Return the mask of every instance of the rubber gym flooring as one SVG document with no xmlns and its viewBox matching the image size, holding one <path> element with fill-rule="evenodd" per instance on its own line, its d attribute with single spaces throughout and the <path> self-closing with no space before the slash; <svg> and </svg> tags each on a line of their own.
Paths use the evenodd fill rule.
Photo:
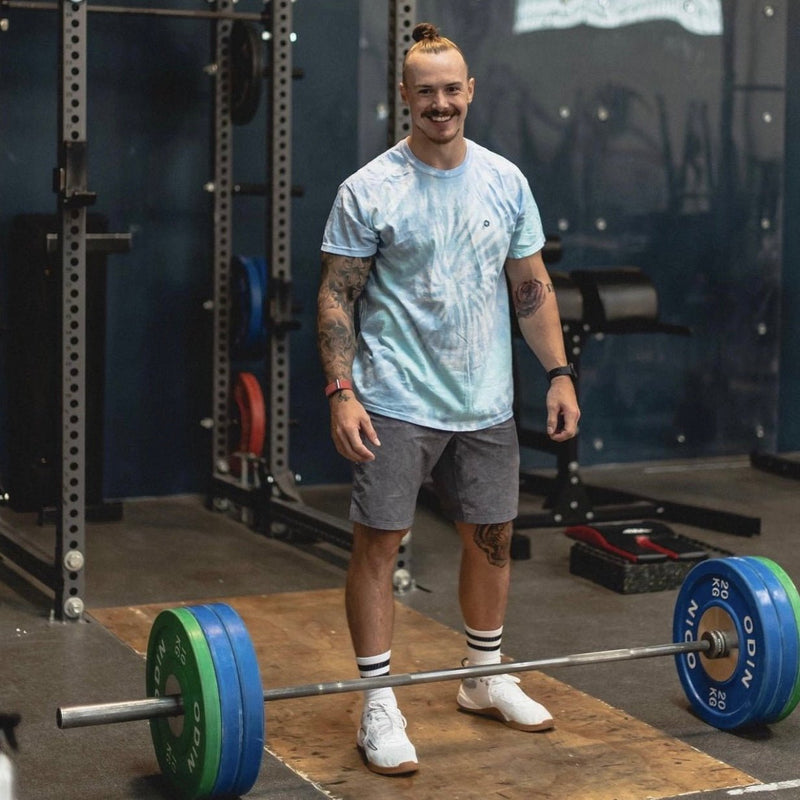
<svg viewBox="0 0 800 800">
<path fill-rule="evenodd" d="M 54 724 L 57 706 L 138 698 L 144 696 L 144 665 L 140 646 L 157 608 L 211 598 L 226 600 L 241 612 L 255 641 L 266 686 L 354 678 L 340 601 L 344 575 L 337 550 L 328 561 L 251 531 L 241 523 L 205 509 L 201 497 L 176 497 L 125 501 L 123 522 L 88 525 L 87 622 L 76 625 L 50 622 L 48 597 L 19 578 L 11 564 L 0 562 L 0 711 L 22 714 L 16 762 L 19 800 L 159 799 L 171 797 L 159 774 L 146 722 L 61 731 Z M 524 685 L 552 708 L 558 727 L 550 734 L 525 734 L 455 711 L 455 683 L 438 683 L 397 689 L 422 765 L 416 777 L 386 778 L 367 772 L 354 748 L 359 696 L 354 694 L 267 703 L 267 753 L 250 798 L 532 798 L 583 800 L 673 798 L 701 793 L 704 800 L 753 795 L 782 800 L 800 797 L 800 711 L 772 726 L 731 733 L 709 727 L 690 712 L 670 657 L 620 663 L 577 666 L 522 675 Z M 524 531 L 531 543 L 530 559 L 516 561 L 503 649 L 511 658 L 526 660 L 671 641 L 672 613 L 677 590 L 622 595 L 569 573 L 570 542 L 559 527 Z M 749 538 L 670 523 L 676 531 L 734 554 L 770 556 L 800 584 L 800 552 L 796 545 L 800 500 L 798 481 L 753 469 L 745 456 L 698 462 L 645 464 L 583 469 L 584 481 L 669 500 L 762 517 L 762 535 Z M 418 588 L 399 598 L 395 672 L 457 666 L 461 655 L 461 621 L 457 603 L 457 540 L 449 525 L 422 507 L 414 527 L 412 565 Z M 37 527 L 33 518 L 1 509 L 0 518 L 42 551 L 52 549 L 53 529 Z M 330 513 L 345 514 L 347 487 L 314 487 L 303 491 L 306 502 Z"/>
</svg>

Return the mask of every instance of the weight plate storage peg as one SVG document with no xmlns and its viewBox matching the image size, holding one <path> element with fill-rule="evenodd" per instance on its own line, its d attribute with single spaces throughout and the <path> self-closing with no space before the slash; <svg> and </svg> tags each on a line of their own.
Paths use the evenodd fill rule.
<svg viewBox="0 0 800 800">
<path fill-rule="evenodd" d="M 785 622 L 782 626 L 782 632 L 785 638 L 790 637 L 798 642 L 798 654 L 793 664 L 791 658 L 785 659 L 788 663 L 787 671 L 790 675 L 794 670 L 794 682 L 788 699 L 785 705 L 778 714 L 774 721 L 779 721 L 787 717 L 796 707 L 800 701 L 800 594 L 788 574 L 773 560 L 761 557 L 747 559 L 761 564 L 772 572 L 778 579 L 786 595 L 786 599 L 789 604 L 791 615 L 787 615 Z"/>
<path fill-rule="evenodd" d="M 726 730 L 763 723 L 773 700 L 780 676 L 782 639 L 779 618 L 769 592 L 757 573 L 748 565 L 736 559 L 720 558 L 702 562 L 689 571 L 679 592 L 674 612 L 673 629 L 675 642 L 700 640 L 706 632 L 715 630 L 732 631 L 738 646 L 724 658 L 709 660 L 697 652 L 675 655 L 678 674 L 687 697 L 698 716 L 715 727 Z"/>
<path fill-rule="evenodd" d="M 146 692 L 148 697 L 163 697 L 169 695 L 180 695 L 184 714 L 168 718 L 154 718 L 150 720 L 151 735 L 157 759 L 162 772 L 185 800 L 210 796 L 214 789 L 220 761 L 222 742 L 222 724 L 218 680 L 208 643 L 200 625 L 190 611 L 183 607 L 161 611 L 153 623 L 148 642 L 146 668 Z"/>
</svg>

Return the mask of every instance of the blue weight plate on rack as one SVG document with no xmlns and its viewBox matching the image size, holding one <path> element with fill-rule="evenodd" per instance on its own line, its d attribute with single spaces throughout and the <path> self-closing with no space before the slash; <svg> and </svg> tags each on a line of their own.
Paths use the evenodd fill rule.
<svg viewBox="0 0 800 800">
<path fill-rule="evenodd" d="M 781 674 L 772 704 L 766 711 L 764 722 L 773 723 L 783 718 L 783 713 L 792 698 L 796 688 L 800 666 L 800 636 L 793 606 L 785 587 L 779 577 L 766 561 L 754 557 L 746 557 L 742 559 L 755 569 L 762 578 L 770 593 L 780 620 L 782 665 Z"/>
<path fill-rule="evenodd" d="M 261 309 L 258 314 L 258 328 L 255 334 L 255 348 L 259 351 L 265 347 L 267 339 L 267 334 L 265 318 L 267 303 L 267 282 L 268 278 L 267 274 L 266 259 L 259 257 L 249 257 L 251 262 L 259 290 Z"/>
<path fill-rule="evenodd" d="M 265 345 L 266 335 L 264 320 L 264 306 L 266 294 L 266 265 L 264 259 L 244 256 L 234 256 L 234 299 L 237 304 L 235 308 L 234 345 L 239 352 L 254 354 Z"/>
<path fill-rule="evenodd" d="M 233 794 L 245 794 L 251 789 L 259 774 L 264 747 L 265 733 L 264 693 L 256 654 L 251 639 L 242 619 L 232 607 L 221 602 L 208 605 L 216 613 L 227 633 L 236 663 L 242 700 L 243 722 L 244 722 L 240 765 L 233 789 Z"/>
<path fill-rule="evenodd" d="M 781 630 L 779 617 L 765 583 L 753 568 L 739 559 L 718 558 L 699 563 L 687 575 L 679 592 L 674 612 L 673 631 L 675 642 L 699 640 L 706 630 L 734 631 L 739 646 L 726 657 L 710 660 L 698 653 L 684 653 L 675 657 L 678 674 L 686 695 L 698 716 L 715 727 L 727 730 L 763 722 L 767 709 L 771 707 L 781 672 Z"/>
<path fill-rule="evenodd" d="M 243 733 L 243 715 L 241 693 L 235 659 L 227 633 L 218 616 L 207 606 L 189 606 L 188 609 L 199 623 L 208 644 L 216 674 L 220 699 L 222 732 L 220 761 L 212 796 L 225 796 L 233 791 L 240 764 L 241 748 Z"/>
<path fill-rule="evenodd" d="M 249 346 L 248 338 L 251 313 L 250 283 L 247 269 L 242 258 L 237 256 L 233 259 L 232 270 L 231 287 L 232 305 L 231 309 L 232 321 L 231 326 L 233 334 L 233 347 L 240 352 L 246 350 Z"/>
</svg>

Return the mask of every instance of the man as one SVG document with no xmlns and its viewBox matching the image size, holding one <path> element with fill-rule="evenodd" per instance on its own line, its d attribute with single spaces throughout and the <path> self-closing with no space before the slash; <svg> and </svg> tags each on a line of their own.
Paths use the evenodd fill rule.
<svg viewBox="0 0 800 800">
<path fill-rule="evenodd" d="M 545 240 L 538 211 L 526 181 L 515 165 L 464 138 L 464 123 L 475 87 L 460 49 L 428 23 L 417 24 L 404 65 L 401 95 L 411 112 L 411 134 L 342 183 L 326 226 L 322 248 L 322 277 L 318 300 L 318 341 L 330 405 L 332 437 L 339 453 L 355 464 L 352 498 L 353 547 L 346 585 L 346 612 L 357 664 L 362 677 L 389 674 L 394 606 L 392 576 L 402 538 L 410 528 L 421 483 L 432 477 L 445 511 L 452 517 L 462 542 L 459 595 L 467 639 L 465 664 L 500 663 L 502 630 L 509 589 L 511 524 L 518 511 L 519 451 L 512 411 L 511 328 L 508 300 L 510 294 L 523 335 L 552 380 L 546 397 L 548 435 L 557 442 L 575 435 L 580 414 L 564 346 L 556 299 L 540 253 Z M 419 765 L 392 689 L 367 690 L 357 741 L 371 770 L 385 774 L 414 772 Z M 512 727 L 527 731 L 546 730 L 554 724 L 548 711 L 522 692 L 515 677 L 503 675 L 462 682 L 456 702 L 462 710 L 494 717 Z M 358 335 L 353 317 L 358 299 Z"/>
</svg>

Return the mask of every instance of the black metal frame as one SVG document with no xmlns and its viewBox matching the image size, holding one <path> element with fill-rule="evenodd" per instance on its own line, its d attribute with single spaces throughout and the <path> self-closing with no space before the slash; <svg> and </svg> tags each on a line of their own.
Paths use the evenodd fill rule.
<svg viewBox="0 0 800 800">
<path fill-rule="evenodd" d="M 750 453 L 750 463 L 754 468 L 784 477 L 793 479 L 800 480 L 800 460 L 793 458 L 773 453 L 768 453 L 757 451 Z"/>
<path fill-rule="evenodd" d="M 263 458 L 254 460 L 244 479 L 231 476 L 228 470 L 228 337 L 216 335 L 222 318 L 230 253 L 220 254 L 215 243 L 215 377 L 215 442 L 208 506 L 224 510 L 229 501 L 244 512 L 242 516 L 259 531 L 343 564 L 345 560 L 332 555 L 323 546 L 328 543 L 346 552 L 352 548 L 352 528 L 350 522 L 312 508 L 303 501 L 296 484 L 296 477 L 289 464 L 289 387 L 290 381 L 289 334 L 297 327 L 292 308 L 291 243 L 291 196 L 298 193 L 291 185 L 291 81 L 295 74 L 291 61 L 292 0 L 273 0 L 269 34 L 270 64 L 268 76 L 266 247 L 268 258 L 267 326 L 269 338 L 266 367 L 268 385 L 265 395 L 269 434 Z M 390 116 L 387 137 L 391 145 L 409 131 L 410 119 L 400 100 L 398 87 L 405 53 L 410 45 L 416 7 L 415 0 L 391 0 L 389 7 L 389 60 L 388 81 Z M 404 540 L 396 568 L 406 571 L 401 590 L 413 587 L 410 533 Z M 231 241 L 227 231 L 221 231 L 214 241 Z"/>
<path fill-rule="evenodd" d="M 1 0 L 0 9 L 60 11 L 58 164 L 53 185 L 58 196 L 58 234 L 48 237 L 48 250 L 58 252 L 63 271 L 61 381 L 62 408 L 60 458 L 61 489 L 59 506 L 52 515 L 56 524 L 55 564 L 17 538 L 14 530 L 0 519 L 0 552 L 54 592 L 54 616 L 76 621 L 83 618 L 85 585 L 85 527 L 87 518 L 119 519 L 121 505 L 99 516 L 85 506 L 86 252 L 96 248 L 116 253 L 130 248 L 130 234 L 89 235 L 86 230 L 86 209 L 97 197 L 88 190 L 86 108 L 87 12 L 198 18 L 214 20 L 212 40 L 214 58 L 212 214 L 213 292 L 212 416 L 205 424 L 212 430 L 211 507 L 223 507 L 230 501 L 246 512 L 255 528 L 268 535 L 279 536 L 326 555 L 324 548 L 315 548 L 319 540 L 349 551 L 352 540 L 351 524 L 303 504 L 289 466 L 289 333 L 298 326 L 292 316 L 291 233 L 291 198 L 299 193 L 291 184 L 291 80 L 299 75 L 292 69 L 292 0 L 273 0 L 263 14 L 235 13 L 232 0 L 217 0 L 215 10 L 200 11 L 157 8 L 90 7 L 84 2 L 30 2 L 26 0 Z M 265 455 L 249 463 L 245 481 L 231 477 L 228 466 L 230 413 L 230 268 L 232 257 L 232 198 L 241 191 L 233 182 L 233 131 L 230 113 L 231 57 L 228 44 L 234 19 L 264 22 L 270 44 L 268 77 L 266 250 L 269 256 L 267 386 L 266 403 L 270 425 Z M 397 88 L 416 2 L 390 2 L 390 93 L 394 102 L 389 137 L 399 138 L 409 129 Z M 410 572 L 410 536 L 404 541 L 402 566 Z"/>
<path fill-rule="evenodd" d="M 110 520 L 121 519 L 121 504 L 112 503 L 100 510 L 86 507 L 86 316 L 87 252 L 98 249 L 115 253 L 130 249 L 131 234 L 87 234 L 87 208 L 95 203 L 96 195 L 88 189 L 87 92 L 87 12 L 109 10 L 122 14 L 122 9 L 88 7 L 86 3 L 61 0 L 57 3 L 2 2 L 2 8 L 58 10 L 60 19 L 58 65 L 58 145 L 53 187 L 57 197 L 58 232 L 47 236 L 47 252 L 57 252 L 61 267 L 60 373 L 61 439 L 59 446 L 60 497 L 56 511 L 42 510 L 39 523 L 56 522 L 54 561 L 20 537 L 13 527 L 0 519 L 0 552 L 32 578 L 54 592 L 53 615 L 58 620 L 81 621 L 85 608 L 86 518 Z M 234 18 L 249 18 L 254 15 L 236 15 L 229 11 L 230 0 L 218 0 L 227 5 L 225 12 L 188 12 L 166 9 L 130 9 L 130 13 L 193 16 L 216 19 L 217 54 L 223 62 L 222 77 L 227 75 L 228 54 L 225 39 Z M 220 257 L 217 270 L 220 274 L 215 335 L 227 339 L 226 271 L 229 257 L 221 267 L 224 243 L 215 240 L 215 254 Z M 226 220 L 225 209 L 230 203 L 230 178 L 224 167 L 225 143 L 219 148 L 215 177 L 224 190 L 215 196 L 215 216 Z M 228 142 L 227 79 L 218 79 L 215 112 L 217 142 Z M 219 363 L 215 371 L 227 388 L 226 363 Z"/>
<path fill-rule="evenodd" d="M 558 473 L 551 477 L 528 471 L 520 472 L 521 491 L 545 497 L 542 511 L 521 513 L 514 524 L 518 529 L 562 526 L 595 522 L 631 520 L 646 518 L 667 520 L 742 536 L 752 536 L 760 533 L 760 518 L 714 509 L 669 501 L 627 491 L 587 485 L 581 479 L 579 467 L 579 436 L 562 443 L 553 442 L 544 432 L 524 428 L 517 413 L 518 433 L 521 447 L 526 447 L 556 455 Z M 654 333 L 689 335 L 689 328 L 651 320 L 634 319 L 629 321 L 620 320 L 602 325 L 584 320 L 563 320 L 563 331 L 566 350 L 580 375 L 580 358 L 587 339 L 596 334 Z"/>
<path fill-rule="evenodd" d="M 241 12 L 234 12 L 229 9 L 206 10 L 158 8 L 143 7 L 139 8 L 131 7 L 93 4 L 86 9 L 92 13 L 110 14 L 128 16 L 156 16 L 178 18 L 219 20 L 236 20 L 260 22 L 265 22 L 266 14 L 261 14 Z M 32 0 L 0 0 L 0 10 L 15 9 L 27 11 L 51 11 L 60 9 L 60 4 L 56 2 Z"/>
<path fill-rule="evenodd" d="M 130 247 L 130 234 L 109 234 L 102 243 L 86 233 L 86 209 L 96 198 L 88 188 L 86 110 L 87 15 L 88 11 L 207 18 L 215 21 L 213 39 L 217 76 L 213 112 L 213 318 L 212 455 L 210 497 L 228 499 L 251 512 L 254 527 L 269 535 L 286 537 L 312 549 L 319 539 L 348 551 L 352 541 L 350 524 L 302 503 L 289 464 L 289 333 L 298 326 L 292 317 L 290 228 L 291 214 L 291 140 L 292 21 L 292 0 L 272 0 L 268 14 L 234 13 L 232 0 L 217 0 L 216 10 L 203 11 L 89 6 L 84 2 L 35 3 L 22 0 L 0 0 L 0 7 L 60 11 L 58 164 L 53 185 L 58 197 L 59 233 L 47 246 L 57 249 L 62 268 L 61 371 L 62 430 L 61 451 L 61 499 L 56 514 L 55 562 L 19 543 L 12 529 L 0 519 L 0 552 L 55 592 L 54 611 L 56 618 L 75 621 L 83 618 L 85 585 L 85 388 L 86 251 L 98 246 L 115 253 Z M 232 124 L 230 118 L 230 29 L 234 19 L 263 21 L 268 31 L 271 57 L 268 80 L 266 251 L 269 255 L 267 409 L 270 426 L 266 454 L 251 469 L 252 480 L 247 486 L 232 479 L 227 469 L 230 383 L 230 277 L 232 226 L 232 197 L 238 192 L 232 181 Z M 522 489 L 547 496 L 546 511 L 520 516 L 517 527 L 550 527 L 590 520 L 631 519 L 646 515 L 747 536 L 761 532 L 759 519 L 583 484 L 578 469 L 578 440 L 555 446 L 543 433 L 520 429 L 520 444 L 556 455 L 558 468 L 555 479 L 527 473 L 521 476 Z M 410 122 L 397 90 L 416 12 L 416 0 L 391 0 L 389 7 L 389 146 L 408 133 Z M 565 322 L 563 335 L 576 362 L 587 337 L 600 331 L 585 322 Z M 776 471 L 778 457 L 753 456 L 754 465 Z M 403 556 L 406 569 L 411 565 L 409 538 Z M 629 332 L 619 325 L 603 332 Z"/>
</svg>

